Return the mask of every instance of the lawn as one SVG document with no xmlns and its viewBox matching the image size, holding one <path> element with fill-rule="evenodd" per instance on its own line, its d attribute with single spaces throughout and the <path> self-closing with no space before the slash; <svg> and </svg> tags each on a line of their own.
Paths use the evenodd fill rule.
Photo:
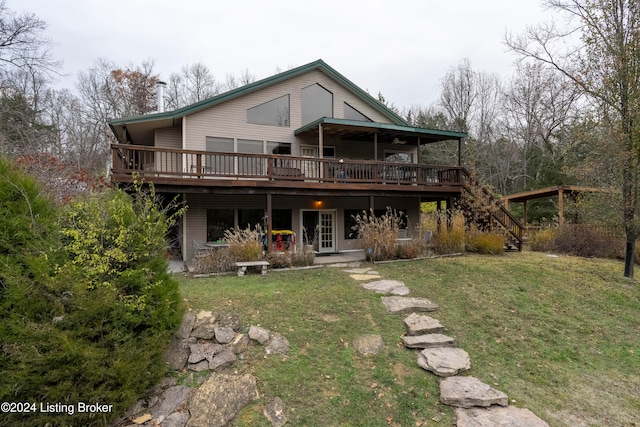
<svg viewBox="0 0 640 427">
<path fill-rule="evenodd" d="M 623 265 L 616 261 L 567 257 L 554 258 L 540 253 L 525 252 L 496 256 L 468 256 L 374 265 L 383 278 L 402 280 L 411 290 L 411 296 L 430 298 L 441 307 L 433 315 L 471 356 L 472 368 L 468 373 L 508 394 L 512 405 L 528 408 L 553 426 L 634 426 L 640 417 L 640 285 L 622 277 Z M 201 279 L 180 278 L 182 294 L 190 308 L 238 314 L 247 326 L 254 324 L 282 333 L 290 342 L 290 358 L 265 356 L 261 348 L 253 347 L 236 369 L 256 375 L 262 399 L 244 410 L 235 422 L 235 426 L 270 426 L 262 414 L 262 406 L 278 396 L 284 401 L 289 425 L 324 426 L 447 426 L 453 422 L 453 409 L 438 403 L 438 378 L 416 366 L 417 351 L 402 347 L 403 315 L 389 315 L 380 302 L 380 296 L 363 289 L 342 268 L 326 268 L 285 272 L 271 272 L 266 276 L 252 274 L 244 277 L 226 276 Z M 386 345 L 381 355 L 365 356 L 354 352 L 351 343 L 356 336 L 370 333 L 381 334 Z"/>
</svg>

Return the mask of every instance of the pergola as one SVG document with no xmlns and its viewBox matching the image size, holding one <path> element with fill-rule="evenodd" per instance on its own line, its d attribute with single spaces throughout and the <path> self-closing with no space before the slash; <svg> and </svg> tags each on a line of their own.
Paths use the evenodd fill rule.
<svg viewBox="0 0 640 427">
<path fill-rule="evenodd" d="M 571 185 L 561 185 L 559 186 L 549 187 L 541 189 L 528 191 L 501 197 L 501 200 L 504 204 L 505 207 L 508 211 L 510 203 L 523 203 L 523 223 L 526 228 L 527 222 L 527 202 L 530 200 L 551 197 L 558 197 L 558 218 L 559 224 L 564 224 L 564 194 L 575 195 L 584 192 L 599 192 L 603 190 L 597 188 Z"/>
</svg>

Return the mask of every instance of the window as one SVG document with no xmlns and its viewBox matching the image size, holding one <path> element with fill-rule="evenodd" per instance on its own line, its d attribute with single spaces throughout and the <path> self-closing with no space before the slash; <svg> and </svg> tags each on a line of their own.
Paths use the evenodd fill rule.
<svg viewBox="0 0 640 427">
<path fill-rule="evenodd" d="M 265 163 L 263 159 L 252 157 L 238 156 L 238 174 L 258 175 L 263 174 Z M 238 139 L 237 146 L 238 153 L 263 154 L 263 142 L 256 140 L 246 140 Z"/>
<path fill-rule="evenodd" d="M 204 165 L 205 172 L 213 172 L 217 174 L 234 174 L 234 167 L 233 156 L 217 155 L 206 155 Z M 234 140 L 231 138 L 212 137 L 206 136 L 206 150 L 208 151 L 224 153 L 234 153 Z"/>
<path fill-rule="evenodd" d="M 287 93 L 287 95 L 277 98 L 247 110 L 247 123 L 266 125 L 279 126 L 290 126 L 290 97 Z"/>
<path fill-rule="evenodd" d="M 238 227 L 242 229 L 249 227 L 254 229 L 258 226 L 263 227 L 264 223 L 265 214 L 264 210 L 260 209 L 238 209 Z"/>
<path fill-rule="evenodd" d="M 274 230 L 292 230 L 292 209 L 274 209 L 272 212 L 272 226 Z"/>
<path fill-rule="evenodd" d="M 301 90 L 302 123 L 304 125 L 322 117 L 333 118 L 333 94 L 325 89 L 325 88 L 316 83 Z"/>
<path fill-rule="evenodd" d="M 268 141 L 267 144 L 267 154 L 286 155 L 291 155 L 291 143 L 284 143 Z"/>
<path fill-rule="evenodd" d="M 335 147 L 325 147 L 327 146 L 323 147 L 323 157 L 326 158 L 335 158 Z"/>
<path fill-rule="evenodd" d="M 344 106 L 344 118 L 348 120 L 361 121 L 371 122 L 373 121 L 359 111 L 347 103 L 345 101 Z"/>
<path fill-rule="evenodd" d="M 224 238 L 224 231 L 234 227 L 234 209 L 207 209 L 207 241 L 216 241 Z"/>
</svg>

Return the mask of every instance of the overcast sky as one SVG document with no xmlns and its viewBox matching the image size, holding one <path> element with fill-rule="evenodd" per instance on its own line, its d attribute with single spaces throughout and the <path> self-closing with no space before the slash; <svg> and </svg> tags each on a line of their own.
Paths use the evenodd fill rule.
<svg viewBox="0 0 640 427">
<path fill-rule="evenodd" d="M 440 81 L 448 69 L 468 57 L 474 70 L 495 73 L 507 79 L 512 73 L 515 56 L 507 51 L 503 41 L 506 32 L 521 34 L 526 27 L 550 19 L 542 9 L 541 0 L 338 0 L 309 1 L 301 0 L 57 0 L 5 0 L 12 11 L 33 13 L 48 24 L 47 35 L 54 43 L 53 56 L 63 62 L 63 72 L 69 76 L 59 82 L 60 86 L 72 86 L 79 71 L 89 69 L 98 58 L 105 58 L 120 66 L 137 65 L 151 58 L 161 78 L 166 79 L 185 65 L 202 62 L 222 81 L 227 73 L 239 74 L 245 68 L 259 79 L 273 75 L 278 67 L 283 70 L 322 59 L 357 85 L 376 96 L 379 92 L 398 107 L 432 104 L 438 96 Z"/>
</svg>

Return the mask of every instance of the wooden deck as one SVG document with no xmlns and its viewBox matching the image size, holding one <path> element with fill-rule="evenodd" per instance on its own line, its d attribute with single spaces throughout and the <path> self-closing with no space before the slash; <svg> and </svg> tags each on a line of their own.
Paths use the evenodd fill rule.
<svg viewBox="0 0 640 427">
<path fill-rule="evenodd" d="M 462 182 L 461 168 L 453 166 L 437 166 L 366 160 L 297 157 L 293 156 L 211 152 L 207 151 L 164 149 L 153 147 L 117 144 L 112 144 L 112 182 L 130 182 L 133 172 L 155 184 L 181 186 L 225 188 L 266 188 L 349 191 L 384 190 L 396 192 L 410 192 L 459 193 Z"/>
</svg>

